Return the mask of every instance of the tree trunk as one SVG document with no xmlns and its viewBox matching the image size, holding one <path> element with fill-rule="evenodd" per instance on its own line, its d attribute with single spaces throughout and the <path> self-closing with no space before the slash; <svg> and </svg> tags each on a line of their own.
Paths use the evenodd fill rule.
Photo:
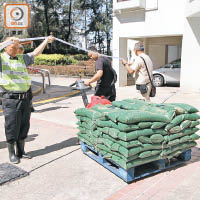
<svg viewBox="0 0 200 200">
<path fill-rule="evenodd" d="M 107 55 L 110 55 L 110 40 L 109 33 L 106 33 L 107 37 Z"/>
<path fill-rule="evenodd" d="M 48 4 L 48 0 L 45 0 L 44 8 L 45 16 L 46 23 L 47 29 L 47 34 L 49 37 L 50 33 L 49 23 L 48 14 L 48 8 L 49 10 Z"/>
<path fill-rule="evenodd" d="M 69 37 L 71 33 L 71 21 L 72 7 L 72 0 L 70 0 L 69 10 L 68 17 L 68 32 L 65 37 L 66 41 L 69 41 Z"/>
</svg>

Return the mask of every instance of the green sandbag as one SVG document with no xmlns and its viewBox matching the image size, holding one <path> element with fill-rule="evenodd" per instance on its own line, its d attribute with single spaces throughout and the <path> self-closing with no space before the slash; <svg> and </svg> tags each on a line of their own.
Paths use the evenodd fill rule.
<svg viewBox="0 0 200 200">
<path fill-rule="evenodd" d="M 139 141 L 144 144 L 152 144 L 152 142 L 150 138 L 146 136 L 140 136 L 138 137 L 138 141 Z"/>
<path fill-rule="evenodd" d="M 199 128 L 187 128 L 187 129 L 180 131 L 185 135 L 189 135 L 198 131 L 199 131 Z"/>
<path fill-rule="evenodd" d="M 115 101 L 111 103 L 113 104 L 112 105 L 121 109 L 130 110 L 139 110 L 141 106 L 141 104 L 136 103 L 138 104 L 129 103 L 125 101 Z"/>
<path fill-rule="evenodd" d="M 93 136 L 96 137 L 102 137 L 102 135 L 103 135 L 101 131 L 97 130 L 96 130 L 92 132 Z"/>
<path fill-rule="evenodd" d="M 193 134 L 198 131 L 198 128 L 187 128 L 189 129 L 182 130 L 180 133 L 172 134 L 164 136 L 164 140 L 167 142 L 178 138 L 182 137 L 186 135 L 190 135 Z"/>
<path fill-rule="evenodd" d="M 186 143 L 182 143 L 169 148 L 165 149 L 161 152 L 161 156 L 165 156 L 179 150 L 182 150 L 183 153 L 183 150 L 190 148 L 196 145 L 196 143 L 194 142 L 188 142 Z"/>
<path fill-rule="evenodd" d="M 79 126 L 77 128 L 81 131 L 85 132 L 87 130 L 83 127 Z"/>
<path fill-rule="evenodd" d="M 140 129 L 140 127 L 138 125 L 134 124 L 124 124 L 119 122 L 117 126 L 114 127 L 116 127 L 121 131 L 128 132 L 126 131 L 131 131 Z"/>
<path fill-rule="evenodd" d="M 112 159 L 112 154 L 102 150 L 100 150 L 99 154 L 100 152 L 103 156 L 103 158 L 108 159 Z M 119 158 L 119 157 L 118 156 L 118 158 Z"/>
<path fill-rule="evenodd" d="M 118 152 L 112 151 L 106 146 L 102 144 L 97 144 L 98 153 L 99 151 L 101 154 L 102 149 L 103 151 L 107 151 L 106 152 L 121 158 L 122 160 L 127 162 L 135 159 L 138 158 L 138 155 L 135 154 L 134 156 L 126 157 L 125 157 L 121 154 Z"/>
<path fill-rule="evenodd" d="M 187 147 L 177 151 L 175 151 L 171 153 L 164 156 L 158 155 L 156 155 L 148 157 L 142 159 L 140 158 L 132 160 L 134 161 L 125 162 L 122 160 L 116 160 L 115 162 L 120 165 L 120 166 L 126 170 L 130 169 L 130 168 L 142 165 L 147 163 L 151 163 L 150 162 L 162 159 L 168 159 L 166 158 L 170 159 L 176 156 L 177 156 L 186 150 L 191 148 L 192 147 L 196 145 L 195 141 L 194 143 L 190 143 L 185 145 Z"/>
<path fill-rule="evenodd" d="M 150 128 L 151 127 L 153 123 L 151 122 L 139 122 L 137 125 L 140 127 L 138 128 L 145 129 L 146 128 Z M 161 121 L 161 123 L 162 123 L 162 122 Z"/>
<path fill-rule="evenodd" d="M 135 98 L 133 99 L 124 99 L 123 101 L 130 103 L 136 104 L 140 104 L 140 106 L 143 105 L 148 105 L 152 103 L 146 101 Z"/>
<path fill-rule="evenodd" d="M 112 137 L 114 138 L 118 138 L 118 136 L 120 132 L 120 131 L 114 128 L 109 128 L 108 134 Z M 104 129 L 104 128 L 103 127 L 103 129 Z"/>
<path fill-rule="evenodd" d="M 107 139 L 103 139 L 103 144 L 107 146 L 107 147 L 111 149 L 113 142 L 112 141 Z"/>
<path fill-rule="evenodd" d="M 121 113 L 123 116 L 125 115 L 127 111 L 123 110 L 119 109 L 121 110 L 117 110 L 114 112 L 108 113 L 107 116 L 109 119 L 116 123 L 118 122 L 118 115 L 119 117 Z M 129 110 L 128 112 L 130 112 Z"/>
<path fill-rule="evenodd" d="M 155 113 L 144 111 L 126 111 L 126 113 L 121 112 L 123 113 L 118 112 L 118 116 L 116 118 L 117 121 L 127 124 L 130 124 L 145 121 L 150 122 L 148 121 L 153 121 L 153 122 L 157 121 L 166 122 L 170 122 L 172 119 L 174 115 L 172 113 L 171 115 L 166 112 L 164 115 L 164 113 L 160 114 L 161 113 Z M 110 114 L 108 114 L 108 117 L 110 117 Z M 111 114 L 112 116 L 112 113 Z"/>
<path fill-rule="evenodd" d="M 96 119 L 100 119 L 101 117 L 101 119 L 105 118 L 103 114 L 97 111 L 91 109 L 83 108 L 78 108 L 80 109 L 76 109 L 74 113 L 79 116 L 87 117 L 93 120 Z"/>
<path fill-rule="evenodd" d="M 107 139 L 115 143 L 117 143 L 121 145 L 122 146 L 123 146 L 128 149 L 128 148 L 142 146 L 142 143 L 137 140 L 134 140 L 126 142 L 118 139 L 115 139 L 106 134 L 103 134 L 103 138 Z"/>
<path fill-rule="evenodd" d="M 104 144 L 108 147 L 109 147 L 111 151 L 119 151 L 120 145 L 120 144 L 112 142 L 112 141 L 107 139 L 103 139 L 103 144 Z"/>
<path fill-rule="evenodd" d="M 93 110 L 97 111 L 101 113 L 105 116 L 109 115 L 108 114 L 108 113 L 115 112 L 119 110 L 121 110 L 111 105 L 104 105 L 98 104 L 96 105 L 93 107 L 92 106 L 92 110 Z"/>
<path fill-rule="evenodd" d="M 99 128 L 97 129 L 104 133 L 109 135 L 114 138 L 120 138 L 118 136 L 120 132 L 118 129 L 111 128 L 106 127 L 102 128 L 101 129 Z"/>
<path fill-rule="evenodd" d="M 191 141 L 200 139 L 200 136 L 196 134 L 192 134 L 191 136 L 190 134 L 190 139 Z"/>
<path fill-rule="evenodd" d="M 174 127 L 169 130 L 169 133 L 174 134 L 174 133 L 178 133 L 182 130 L 180 126 L 176 126 Z"/>
<path fill-rule="evenodd" d="M 111 151 L 111 149 L 105 145 L 103 144 L 97 144 L 97 145 L 98 152 L 102 152 L 100 151 L 102 150 L 112 154 L 113 155 L 115 155 L 126 160 L 126 159 L 123 155 L 118 152 Z"/>
<path fill-rule="evenodd" d="M 82 122 L 81 124 L 80 120 L 78 123 L 77 121 L 77 125 L 79 125 L 79 126 L 89 130 L 95 130 L 97 127 L 93 122 L 89 123 L 89 124 L 85 122 Z"/>
<path fill-rule="evenodd" d="M 200 123 L 200 121 L 191 121 L 190 129 L 191 128 L 198 126 Z"/>
<path fill-rule="evenodd" d="M 198 109 L 190 105 L 182 103 L 171 103 L 171 105 L 174 105 L 180 107 L 186 111 L 184 112 L 190 113 L 194 113 L 198 112 Z"/>
<path fill-rule="evenodd" d="M 163 122 L 153 122 L 152 126 L 150 127 L 153 129 L 158 129 L 163 127 L 167 124 Z"/>
<path fill-rule="evenodd" d="M 119 149 L 119 152 L 126 157 L 132 156 L 144 151 L 153 150 L 159 150 L 163 148 L 167 148 L 168 146 L 165 144 L 161 145 L 163 144 L 143 144 L 143 146 L 131 148 L 132 149 L 127 149 L 121 146 Z"/>
<path fill-rule="evenodd" d="M 90 137 L 90 142 L 94 143 L 92 144 L 96 146 L 98 144 L 102 144 L 103 143 L 103 139 L 101 138 Z"/>
<path fill-rule="evenodd" d="M 120 145 L 117 143 L 113 143 L 111 147 L 111 150 L 114 151 L 119 151 L 119 149 L 121 145 Z"/>
<path fill-rule="evenodd" d="M 91 119 L 87 117 L 79 116 L 78 115 L 75 117 L 78 117 L 76 118 L 80 120 L 78 121 L 89 123 L 93 122 L 92 121 Z"/>
<path fill-rule="evenodd" d="M 110 120 L 107 121 L 97 120 L 96 119 L 95 124 L 98 126 L 104 128 L 104 127 L 108 127 L 112 128 L 114 123 Z"/>
<path fill-rule="evenodd" d="M 78 138 L 85 143 L 92 147 L 93 147 L 93 143 L 91 142 L 89 137 L 85 134 L 82 134 L 78 133 Z"/>
<path fill-rule="evenodd" d="M 166 131 L 168 131 L 172 128 L 181 123 L 184 119 L 184 115 L 179 115 L 175 117 L 165 128 Z"/>
<path fill-rule="evenodd" d="M 188 136 L 184 136 L 180 138 L 180 143 L 182 143 L 190 141 L 190 136 L 186 135 Z"/>
<path fill-rule="evenodd" d="M 124 132 L 119 132 L 118 134 L 118 138 L 124 141 L 127 141 L 134 140 L 141 136 L 149 136 L 155 134 L 167 135 L 167 132 L 165 130 L 161 129 L 154 129 L 156 130 L 150 129 L 141 129 L 143 130 L 138 130 L 126 133 Z"/>
<path fill-rule="evenodd" d="M 162 108 L 157 105 L 159 104 L 149 103 L 144 103 L 143 101 L 134 100 L 134 101 L 130 102 L 132 101 L 126 102 L 128 101 L 117 101 L 112 104 L 122 109 L 133 110 L 145 111 L 150 112 L 156 114 L 164 115 L 168 117 L 174 116 L 175 112 L 175 109 L 171 108 L 172 109 L 165 109 L 165 107 Z"/>
<path fill-rule="evenodd" d="M 127 162 L 132 161 L 138 158 L 138 155 L 133 156 L 129 158 L 126 160 L 123 159 L 115 155 L 110 154 L 112 155 L 111 160 L 112 160 L 117 163 L 117 162 L 122 161 L 120 162 L 124 164 L 121 165 L 125 165 Z"/>
<path fill-rule="evenodd" d="M 194 120 L 192 121 L 200 119 L 200 115 L 196 114 L 197 113 L 194 113 L 190 114 L 183 114 L 185 120 L 192 120 L 190 121 Z"/>
<path fill-rule="evenodd" d="M 86 134 L 82 134 L 84 133 L 80 132 L 77 134 L 79 137 L 83 137 L 84 138 L 92 144 L 92 148 L 93 147 L 97 144 L 101 144 L 102 142 L 102 138 L 97 138 L 92 135 Z"/>
<path fill-rule="evenodd" d="M 189 127 L 190 127 L 191 123 L 191 121 L 190 120 L 187 120 L 183 121 L 180 125 L 181 130 L 183 130 Z"/>
<path fill-rule="evenodd" d="M 167 145 L 171 147 L 172 146 L 174 146 L 180 143 L 180 139 L 177 139 L 169 141 Z"/>
<path fill-rule="evenodd" d="M 161 150 L 154 150 L 152 151 L 146 151 L 139 154 L 139 158 L 142 158 L 140 159 L 152 156 L 157 155 L 161 153 Z"/>
<path fill-rule="evenodd" d="M 178 115 L 186 113 L 186 111 L 180 107 L 176 105 L 173 105 L 169 103 L 164 103 L 166 104 L 161 104 L 157 105 L 162 107 L 161 108 L 168 110 L 174 109 L 176 114 Z"/>
<path fill-rule="evenodd" d="M 103 150 L 100 150 L 99 154 L 100 152 L 103 156 L 105 158 L 109 160 L 111 160 L 117 163 L 119 161 L 120 161 L 124 164 L 123 165 L 130 161 L 134 160 L 138 158 L 138 155 L 136 155 L 127 159 L 124 160 L 124 159 L 116 155 L 114 155 L 111 153 L 109 153 Z"/>
<path fill-rule="evenodd" d="M 150 137 L 151 142 L 155 144 L 158 143 L 162 143 L 164 141 L 164 137 L 160 134 L 155 134 Z"/>
</svg>

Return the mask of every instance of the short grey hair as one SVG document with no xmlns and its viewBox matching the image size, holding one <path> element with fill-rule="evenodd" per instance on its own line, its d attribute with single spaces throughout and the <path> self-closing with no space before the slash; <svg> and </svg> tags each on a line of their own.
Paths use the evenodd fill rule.
<svg viewBox="0 0 200 200">
<path fill-rule="evenodd" d="M 137 42 L 134 47 L 135 50 L 140 51 L 144 51 L 144 46 L 142 42 Z"/>
<path fill-rule="evenodd" d="M 21 45 L 20 43 L 18 48 L 21 50 L 24 50 L 24 48 L 22 44 Z"/>
<path fill-rule="evenodd" d="M 87 50 L 95 52 L 98 52 L 97 48 L 94 46 L 92 46 L 87 49 Z"/>
</svg>

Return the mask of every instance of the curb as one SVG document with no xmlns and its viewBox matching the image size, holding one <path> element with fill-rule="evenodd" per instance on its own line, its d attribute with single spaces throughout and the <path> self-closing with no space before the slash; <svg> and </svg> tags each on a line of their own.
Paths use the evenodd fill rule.
<svg viewBox="0 0 200 200">
<path fill-rule="evenodd" d="M 32 91 L 33 96 L 34 96 L 41 92 L 42 88 L 39 86 L 33 84 L 37 89 L 34 91 Z"/>
</svg>

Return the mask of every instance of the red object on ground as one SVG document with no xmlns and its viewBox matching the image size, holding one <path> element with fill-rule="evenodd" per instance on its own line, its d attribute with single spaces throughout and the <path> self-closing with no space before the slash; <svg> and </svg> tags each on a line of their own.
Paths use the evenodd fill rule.
<svg viewBox="0 0 200 200">
<path fill-rule="evenodd" d="M 87 108 L 89 109 L 98 104 L 104 105 L 108 104 L 112 105 L 111 101 L 107 100 L 104 96 L 98 97 L 100 96 L 92 96 L 91 99 L 91 103 L 88 104 Z"/>
</svg>

